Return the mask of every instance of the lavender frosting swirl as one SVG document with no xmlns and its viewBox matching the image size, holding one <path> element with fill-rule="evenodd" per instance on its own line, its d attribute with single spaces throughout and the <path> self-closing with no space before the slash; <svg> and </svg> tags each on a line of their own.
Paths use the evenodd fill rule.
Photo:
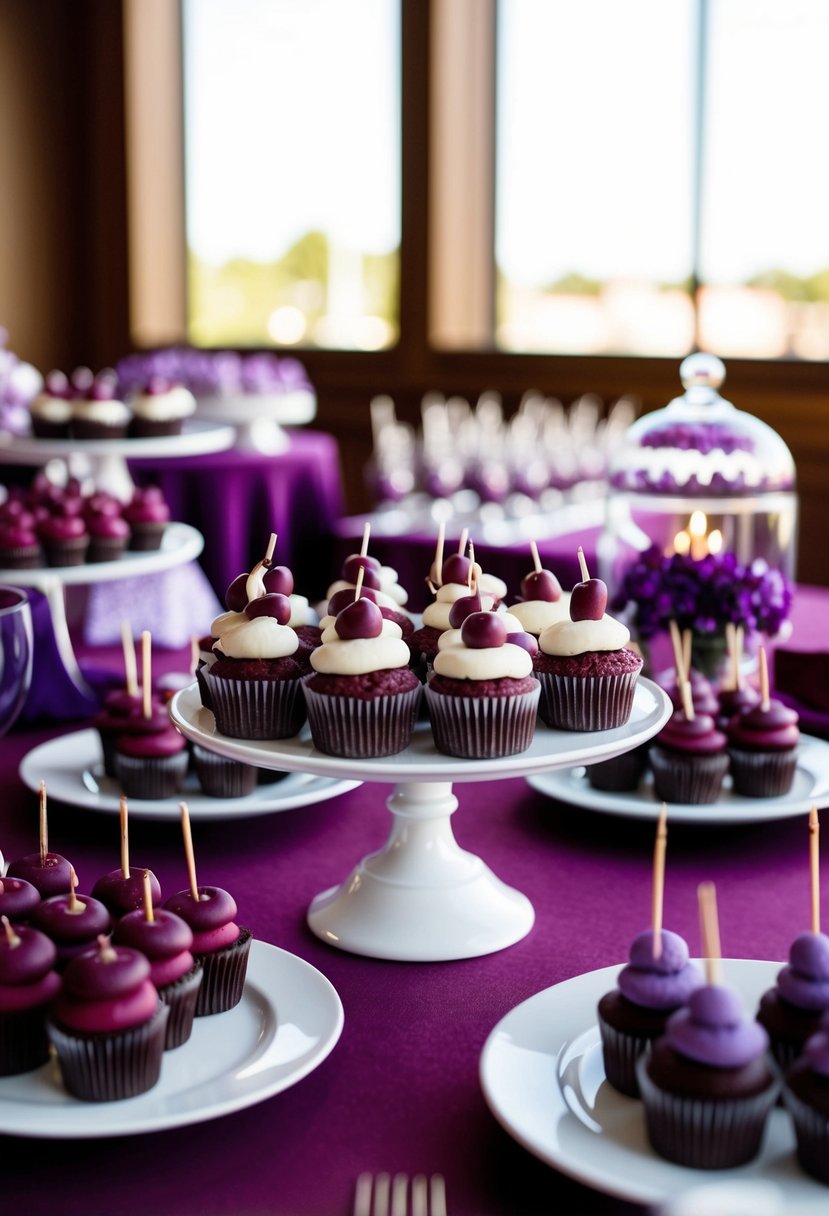
<svg viewBox="0 0 829 1216">
<path fill-rule="evenodd" d="M 696 965 L 689 961 L 688 949 L 684 939 L 675 933 L 662 929 L 661 934 L 662 949 L 658 959 L 653 956 L 653 931 L 648 930 L 639 934 L 631 944 L 628 964 L 620 971 L 617 983 L 624 998 L 641 1007 L 655 1010 L 671 1010 L 685 1004 L 694 990 L 703 984 L 703 977 Z"/>
<path fill-rule="evenodd" d="M 821 933 L 802 933 L 795 938 L 790 948 L 789 963 L 778 972 L 777 985 L 780 996 L 790 1004 L 800 1009 L 817 1011 L 829 1008 L 829 937 Z"/>
<path fill-rule="evenodd" d="M 682 1055 L 698 1063 L 716 1068 L 741 1068 L 761 1055 L 768 1049 L 769 1040 L 765 1029 L 757 1022 L 746 1018 L 740 996 L 734 989 L 726 986 L 705 985 L 691 994 L 688 1004 L 670 1017 L 666 1027 L 666 1038 L 669 1046 Z"/>
</svg>

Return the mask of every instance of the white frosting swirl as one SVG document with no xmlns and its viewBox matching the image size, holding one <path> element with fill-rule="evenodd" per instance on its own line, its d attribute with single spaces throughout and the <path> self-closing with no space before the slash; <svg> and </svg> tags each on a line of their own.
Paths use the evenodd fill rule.
<svg viewBox="0 0 829 1216">
<path fill-rule="evenodd" d="M 393 610 L 400 611 L 402 605 L 386 591 L 371 589 L 373 595 L 376 599 L 378 606 L 385 607 Z M 357 585 L 340 579 L 331 584 L 326 593 L 326 604 L 339 591 L 346 589 L 355 590 Z"/>
<path fill-rule="evenodd" d="M 393 567 L 382 565 L 378 573 L 378 577 L 381 585 L 381 591 L 390 597 L 400 606 L 406 605 L 409 595 L 399 582 L 398 572 Z"/>
<path fill-rule="evenodd" d="M 122 402 L 111 398 L 111 400 L 80 400 L 72 403 L 72 413 L 75 418 L 107 426 L 118 426 L 127 424 L 131 416 L 131 410 Z"/>
<path fill-rule="evenodd" d="M 547 627 L 539 636 L 539 647 L 545 654 L 562 657 L 577 655 L 592 651 L 609 651 L 622 649 L 630 639 L 630 633 L 625 625 L 605 614 L 600 620 L 561 621 Z"/>
<path fill-rule="evenodd" d="M 481 573 L 478 577 L 478 586 L 481 591 L 490 594 L 496 599 L 503 599 L 507 594 L 507 584 L 502 580 L 496 576 L 485 573 Z"/>
<path fill-rule="evenodd" d="M 136 395 L 131 401 L 134 412 L 142 418 L 154 421 L 163 421 L 188 417 L 196 411 L 196 401 L 192 393 L 183 386 L 174 386 L 169 391 L 158 394 L 145 393 Z"/>
<path fill-rule="evenodd" d="M 315 610 L 311 607 L 307 598 L 296 594 L 291 594 L 289 598 L 291 605 L 291 614 L 288 624 L 294 628 L 305 625 L 314 625 L 318 623 L 318 616 Z"/>
<path fill-rule="evenodd" d="M 211 622 L 210 629 L 210 633 L 213 638 L 218 638 L 228 629 L 243 623 L 248 619 L 244 612 L 226 611 L 218 616 Z"/>
<path fill-rule="evenodd" d="M 459 640 L 458 644 L 442 647 L 434 659 L 433 668 L 435 674 L 454 679 L 485 680 L 507 678 L 522 679 L 532 674 L 533 667 L 532 658 L 524 648 L 510 643 L 497 647 L 474 649 L 464 646 Z"/>
<path fill-rule="evenodd" d="M 267 616 L 258 616 L 250 620 L 242 614 L 243 622 L 224 630 L 214 647 L 227 657 L 242 659 L 275 659 L 289 656 L 296 652 L 299 643 L 296 633 L 288 626 L 279 624 L 275 617 Z"/>
<path fill-rule="evenodd" d="M 449 628 L 442 633 L 438 640 L 438 649 L 441 650 L 447 647 L 461 643 L 461 629 Z M 525 631 L 519 620 L 508 612 L 494 614 L 505 624 L 507 633 L 520 632 Z"/>
<path fill-rule="evenodd" d="M 369 638 L 341 639 L 337 634 L 333 623 L 323 630 L 321 645 L 311 652 L 310 661 L 315 671 L 321 673 L 347 676 L 365 674 L 375 671 L 407 667 L 410 657 L 409 647 L 403 642 L 400 627 L 384 619 L 382 632 L 379 637 Z"/>
<path fill-rule="evenodd" d="M 445 583 L 437 590 L 435 600 L 424 609 L 423 616 L 423 625 L 437 629 L 443 632 L 450 627 L 449 616 L 453 602 L 463 597 L 471 595 L 470 587 L 466 584 L 456 583 Z M 493 607 L 494 601 L 493 596 L 481 594 L 482 610 L 489 610 Z"/>
<path fill-rule="evenodd" d="M 509 612 L 519 619 L 523 630 L 538 637 L 543 630 L 554 623 L 569 620 L 569 593 L 564 593 L 558 601 L 553 602 L 538 600 L 531 600 L 509 606 Z"/>
<path fill-rule="evenodd" d="M 63 398 L 53 396 L 47 393 L 41 393 L 28 406 L 31 413 L 49 422 L 59 424 L 67 422 L 72 414 L 72 406 L 70 402 Z"/>
</svg>

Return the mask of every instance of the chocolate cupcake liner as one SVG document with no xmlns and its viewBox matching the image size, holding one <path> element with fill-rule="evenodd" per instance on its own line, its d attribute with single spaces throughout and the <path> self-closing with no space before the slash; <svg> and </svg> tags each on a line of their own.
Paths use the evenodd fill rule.
<svg viewBox="0 0 829 1216">
<path fill-rule="evenodd" d="M 633 791 L 637 789 L 648 767 L 649 744 L 643 744 L 625 753 L 607 760 L 588 765 L 586 769 L 587 781 L 593 788 L 608 792 L 622 792 Z"/>
<path fill-rule="evenodd" d="M 630 1097 L 639 1098 L 639 1087 L 636 1072 L 638 1059 L 649 1051 L 654 1037 L 621 1032 L 611 1025 L 599 1014 L 598 1020 L 603 1052 L 604 1068 L 606 1079 L 616 1090 Z"/>
<path fill-rule="evenodd" d="M 200 962 L 196 962 L 191 970 L 178 980 L 158 989 L 159 997 L 169 1009 L 164 1045 L 164 1050 L 172 1050 L 186 1042 L 191 1035 L 197 1001 L 203 977 L 203 969 Z"/>
<path fill-rule="evenodd" d="M 128 436 L 128 423 L 108 425 L 104 423 L 72 419 L 69 425 L 71 437 L 79 440 L 88 439 L 122 439 Z"/>
<path fill-rule="evenodd" d="M 181 435 L 183 427 L 183 418 L 156 420 L 145 419 L 133 416 L 129 425 L 129 437 L 144 438 L 177 435 Z"/>
<path fill-rule="evenodd" d="M 193 755 L 195 770 L 202 792 L 208 796 L 222 798 L 236 798 L 245 797 L 257 787 L 257 770 L 255 766 L 221 756 L 194 744 Z"/>
<path fill-rule="evenodd" d="M 154 551 L 160 549 L 167 523 L 145 524 L 130 524 L 131 532 L 129 547 L 130 551 Z"/>
<path fill-rule="evenodd" d="M 777 1078 L 759 1094 L 723 1099 L 685 1097 L 670 1093 L 652 1083 L 647 1071 L 648 1056 L 642 1056 L 637 1065 L 637 1080 L 644 1105 L 648 1138 L 653 1149 L 662 1157 L 677 1164 L 697 1169 L 728 1169 L 750 1162 L 759 1152 L 768 1117 L 775 1103 L 780 1087 Z"/>
<path fill-rule="evenodd" d="M 69 1093 L 82 1100 L 99 1102 L 119 1100 L 135 1096 L 152 1088 L 159 1081 L 169 1010 L 168 1006 L 161 1002 L 152 1018 L 136 1027 L 109 1033 L 84 1033 L 67 1030 L 52 1021 L 46 1022 L 49 1035 L 55 1047 L 64 1084 Z"/>
<path fill-rule="evenodd" d="M 207 662 L 201 661 L 197 666 L 195 674 L 198 688 L 203 706 L 212 711 L 212 698 L 208 684 L 204 674 L 208 666 Z"/>
<path fill-rule="evenodd" d="M 4 550 L 0 559 L 0 565 L 7 569 L 27 570 L 40 568 L 44 565 L 45 559 L 40 549 L 27 546 Z"/>
<path fill-rule="evenodd" d="M 770 752 L 752 752 L 731 748 L 729 754 L 731 765 L 732 784 L 734 792 L 745 797 L 779 797 L 789 792 L 793 782 L 797 764 L 797 750 Z"/>
<path fill-rule="evenodd" d="M 181 789 L 185 779 L 189 760 L 188 752 L 185 748 L 173 755 L 162 757 L 131 757 L 117 752 L 115 759 L 115 773 L 124 793 L 127 797 L 141 799 L 161 799 L 170 797 Z"/>
<path fill-rule="evenodd" d="M 784 1082 L 782 1092 L 783 1103 L 791 1117 L 795 1134 L 797 1158 L 803 1169 L 813 1177 L 824 1183 L 829 1183 L 829 1117 L 806 1103 L 793 1092 Z"/>
<path fill-rule="evenodd" d="M 89 538 L 83 538 L 77 542 L 63 542 L 52 544 L 46 541 L 43 546 L 47 566 L 52 567 L 73 567 L 85 564 L 89 544 Z"/>
<path fill-rule="evenodd" d="M 516 754 L 526 750 L 533 740 L 541 691 L 539 686 L 526 693 L 495 697 L 456 696 L 434 692 L 427 683 L 425 691 L 435 746 L 441 753 L 468 759 L 488 759 Z"/>
<path fill-rule="evenodd" d="M 264 740 L 292 737 L 298 733 L 306 719 L 306 705 L 302 690 L 301 679 L 246 680 L 214 676 L 209 669 L 203 671 L 218 732 L 233 738 Z"/>
<path fill-rule="evenodd" d="M 654 792 L 658 800 L 681 804 L 704 804 L 716 802 L 720 795 L 723 781 L 729 767 L 728 757 L 724 752 L 708 756 L 703 755 L 683 756 L 655 745 L 650 748 L 650 763 L 653 775 Z"/>
<path fill-rule="evenodd" d="M 118 732 L 114 730 L 100 730 L 99 728 L 98 732 L 101 744 L 103 765 L 105 775 L 113 779 L 117 779 L 116 759 L 116 741 L 118 737 Z"/>
<path fill-rule="evenodd" d="M 47 1005 L 41 1005 L 32 1008 L 0 1012 L 0 1076 L 12 1076 L 33 1070 L 45 1063 L 49 1055 L 49 1040 L 46 1028 L 46 1017 Z"/>
<path fill-rule="evenodd" d="M 201 953 L 194 955 L 203 968 L 202 982 L 198 992 L 195 1010 L 195 1017 L 207 1016 L 227 1011 L 239 1003 L 243 994 L 252 936 L 250 929 L 241 928 L 239 937 L 236 942 L 222 950 L 209 953 Z"/>
<path fill-rule="evenodd" d="M 326 754 L 352 758 L 366 758 L 393 755 L 405 749 L 410 742 L 422 694 L 420 686 L 398 693 L 378 696 L 370 700 L 347 696 L 319 693 L 309 688 L 306 678 L 303 687 L 312 739 L 315 747 Z"/>
<path fill-rule="evenodd" d="M 91 564 L 116 560 L 120 559 L 126 548 L 128 542 L 126 538 L 121 538 L 116 542 L 110 542 L 92 539 L 85 561 Z"/>
<path fill-rule="evenodd" d="M 574 731 L 598 731 L 612 729 L 626 724 L 632 711 L 638 671 L 609 676 L 574 677 L 536 671 L 541 688 L 538 712 L 542 721 L 551 728 Z"/>
</svg>

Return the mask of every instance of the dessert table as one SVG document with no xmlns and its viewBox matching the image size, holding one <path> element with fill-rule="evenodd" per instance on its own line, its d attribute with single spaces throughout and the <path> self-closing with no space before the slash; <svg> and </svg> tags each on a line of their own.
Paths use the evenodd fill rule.
<svg viewBox="0 0 829 1216">
<path fill-rule="evenodd" d="M 66 1138 L 3 1136 L 2 1192 L 5 1208 L 42 1216 L 116 1212 L 121 1216 L 145 1216 L 149 1212 L 204 1216 L 350 1216 L 356 1178 L 363 1170 L 444 1174 L 449 1216 L 539 1216 L 551 1212 L 629 1216 L 647 1210 L 616 1195 L 603 1193 L 536 1158 L 505 1130 L 486 1102 L 478 1075 L 482 1051 L 493 1028 L 521 1002 L 570 978 L 624 961 L 632 938 L 649 924 L 654 824 L 566 805 L 546 796 L 520 776 L 497 781 L 460 783 L 453 829 L 460 845 L 488 857 L 502 879 L 529 898 L 536 912 L 533 930 L 509 948 L 481 957 L 435 963 L 395 962 L 338 951 L 314 935 L 305 922 L 309 902 L 323 886 L 337 884 L 356 858 L 384 844 L 389 816 L 376 787 L 369 782 L 325 800 L 267 815 L 193 821 L 198 881 L 230 888 L 254 937 L 311 964 L 335 987 L 344 1008 L 343 1032 L 325 1059 L 298 1083 L 259 1103 L 216 1118 L 134 1135 L 75 1136 L 71 1100 L 65 1106 Z M 810 898 L 806 815 L 750 825 L 669 823 L 664 924 L 686 936 L 693 953 L 700 950 L 696 888 L 703 879 L 716 883 L 723 952 L 727 958 L 782 960 L 794 935 L 809 926 Z M 8 860 L 37 848 L 38 798 L 16 775 L 21 760 L 35 745 L 89 725 L 81 719 L 42 730 L 28 725 L 4 738 L 0 756 L 4 796 L 0 817 L 0 847 Z M 82 892 L 119 861 L 119 816 L 73 807 L 49 798 L 49 847 L 74 861 Z M 130 864 L 151 866 L 167 894 L 188 885 L 180 831 L 175 819 L 131 818 Z M 823 627 L 829 591 L 798 587 L 790 646 L 805 650 L 826 645 Z M 155 673 L 187 669 L 187 652 L 154 654 Z M 121 653 L 115 648 L 95 653 L 96 662 L 119 671 Z M 683 1174 L 680 1190 L 710 1177 Z M 0 1124 L 7 1082 L 0 1080 Z M 829 924 L 829 895 L 823 901 L 824 921 Z M 816 1205 L 827 1193 L 814 1183 Z"/>
</svg>

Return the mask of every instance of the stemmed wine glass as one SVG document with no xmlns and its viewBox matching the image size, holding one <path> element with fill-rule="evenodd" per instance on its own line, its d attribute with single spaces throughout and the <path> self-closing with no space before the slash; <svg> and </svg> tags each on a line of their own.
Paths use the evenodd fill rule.
<svg viewBox="0 0 829 1216">
<path fill-rule="evenodd" d="M 31 685 L 33 652 L 33 638 L 31 608 L 25 591 L 14 586 L 0 585 L 0 737 L 6 734 L 14 723 L 22 709 Z"/>
</svg>

